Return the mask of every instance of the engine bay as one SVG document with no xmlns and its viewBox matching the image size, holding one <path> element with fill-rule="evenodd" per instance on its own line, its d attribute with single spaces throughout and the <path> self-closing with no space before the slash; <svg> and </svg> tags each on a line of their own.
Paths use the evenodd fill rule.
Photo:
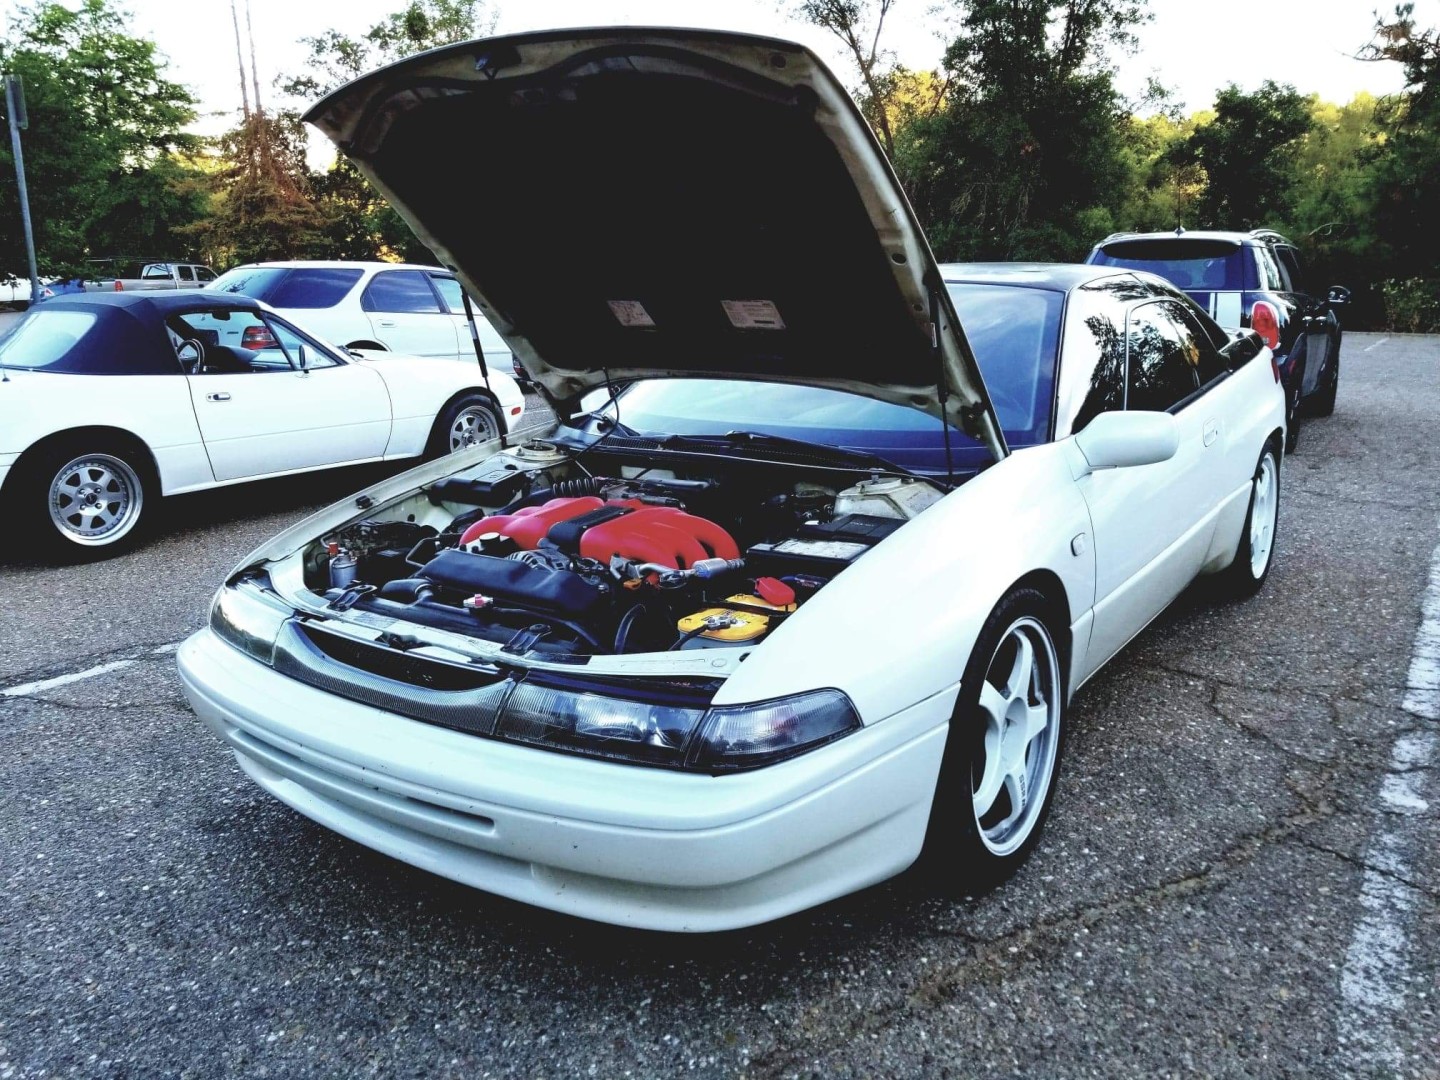
<svg viewBox="0 0 1440 1080">
<path fill-rule="evenodd" d="M 857 483 L 854 473 L 808 475 L 782 465 L 663 470 L 607 456 L 593 474 L 566 452 L 548 443 L 532 442 L 497 453 L 477 467 L 319 539 L 304 552 L 305 584 L 339 614 L 352 609 L 499 643 L 506 654 L 552 658 L 754 646 L 851 564 L 943 495 L 923 479 L 876 475 Z"/>
</svg>

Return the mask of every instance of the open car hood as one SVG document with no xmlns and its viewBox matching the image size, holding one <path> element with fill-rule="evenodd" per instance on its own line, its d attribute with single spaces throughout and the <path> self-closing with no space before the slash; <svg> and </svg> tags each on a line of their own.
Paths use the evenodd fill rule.
<svg viewBox="0 0 1440 1080">
<path fill-rule="evenodd" d="M 456 271 L 532 377 L 563 410 L 593 387 L 636 378 L 693 376 L 769 380 L 836 388 L 944 416 L 1002 457 L 1005 441 L 927 242 L 873 134 L 844 88 L 815 55 L 795 43 L 715 31 L 623 27 L 548 32 L 483 39 L 420 54 L 351 82 L 314 106 L 304 117 L 337 143 L 443 262 Z"/>
</svg>

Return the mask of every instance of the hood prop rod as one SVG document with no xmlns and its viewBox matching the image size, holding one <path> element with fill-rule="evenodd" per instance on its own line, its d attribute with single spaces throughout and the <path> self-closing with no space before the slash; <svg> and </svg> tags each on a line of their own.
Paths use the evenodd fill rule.
<svg viewBox="0 0 1440 1080">
<path fill-rule="evenodd" d="M 482 374 L 482 378 L 487 388 L 493 393 L 488 368 L 481 341 L 471 299 L 462 282 L 461 286 L 463 306 L 473 346 Z M 509 447 L 506 430 L 509 424 L 502 418 L 500 441 L 502 449 Z"/>
<path fill-rule="evenodd" d="M 948 401 L 949 393 L 939 328 L 940 312 L 939 294 L 933 284 L 929 290 L 930 299 L 931 345 L 936 364 L 937 378 L 937 392 L 942 411 L 941 417 L 947 473 L 947 488 L 953 491 L 955 487 L 954 463 L 950 427 L 948 420 Z"/>
</svg>

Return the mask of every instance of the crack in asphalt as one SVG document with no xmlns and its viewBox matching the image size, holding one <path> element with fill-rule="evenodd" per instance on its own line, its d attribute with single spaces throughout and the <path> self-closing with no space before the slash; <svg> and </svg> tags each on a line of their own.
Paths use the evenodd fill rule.
<svg viewBox="0 0 1440 1080">
<path fill-rule="evenodd" d="M 57 665 L 33 669 L 0 681 L 0 691 L 32 683 L 37 683 L 102 666 L 107 663 L 123 660 L 131 662 L 131 666 L 162 661 L 174 662 L 174 650 L 166 647 L 173 645 L 173 641 L 142 645 L 138 648 L 132 645 L 104 652 L 89 654 L 81 659 L 95 661 L 82 668 L 77 668 L 72 664 L 62 668 Z M 11 702 L 40 700 L 35 694 L 11 697 L 0 697 L 0 709 Z"/>
<path fill-rule="evenodd" d="M 1295 843 L 1315 851 L 1333 856 L 1360 869 L 1371 871 L 1394 881 L 1427 897 L 1436 903 L 1440 903 L 1440 889 L 1423 884 L 1372 861 L 1316 842 L 1297 835 L 1292 839 Z"/>
<path fill-rule="evenodd" d="M 840 1039 L 860 1038 L 891 1026 L 900 1015 L 930 1009 L 956 994 L 964 985 L 998 975 L 1013 957 L 1023 954 L 1028 960 L 1043 960 L 1072 947 L 1074 931 L 1102 926 L 1121 916 L 1147 912 L 1176 899 L 1225 888 L 1235 873 L 1249 866 L 1262 851 L 1302 838 L 1299 831 L 1338 815 L 1333 802 L 1317 798 L 1335 783 L 1342 770 L 1327 768 L 1314 794 L 1285 781 L 1299 804 L 1297 811 L 1256 832 L 1242 835 L 1234 844 L 1191 871 L 1131 894 L 1041 917 L 995 937 L 987 938 L 961 932 L 939 931 L 926 935 L 932 939 L 956 939 L 966 944 L 966 953 L 949 963 L 926 969 L 903 996 L 869 1009 L 839 1029 Z M 783 1046 L 752 1056 L 749 1064 L 767 1071 L 755 1075 L 776 1075 L 810 1057 L 808 1042 L 803 1045 Z M 1354 862 L 1343 855 L 1316 845 L 1301 844 L 1311 850 Z"/>
</svg>

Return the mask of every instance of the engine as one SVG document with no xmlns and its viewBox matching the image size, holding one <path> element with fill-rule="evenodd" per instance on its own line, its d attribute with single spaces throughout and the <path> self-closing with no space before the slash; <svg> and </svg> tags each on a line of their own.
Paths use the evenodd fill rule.
<svg viewBox="0 0 1440 1080">
<path fill-rule="evenodd" d="M 497 641 L 509 652 L 587 655 L 746 646 L 761 640 L 839 572 L 903 524 L 910 503 L 921 509 L 939 495 L 907 492 L 908 502 L 881 502 L 862 485 L 845 492 L 791 488 L 736 499 L 711 481 L 586 478 L 536 488 L 497 512 L 479 508 L 456 515 L 443 529 L 410 521 L 363 521 L 329 538 L 311 568 L 336 610 L 354 608 Z M 443 492 L 447 505 L 466 496 L 452 485 Z M 871 513 L 836 512 L 854 507 Z"/>
</svg>

